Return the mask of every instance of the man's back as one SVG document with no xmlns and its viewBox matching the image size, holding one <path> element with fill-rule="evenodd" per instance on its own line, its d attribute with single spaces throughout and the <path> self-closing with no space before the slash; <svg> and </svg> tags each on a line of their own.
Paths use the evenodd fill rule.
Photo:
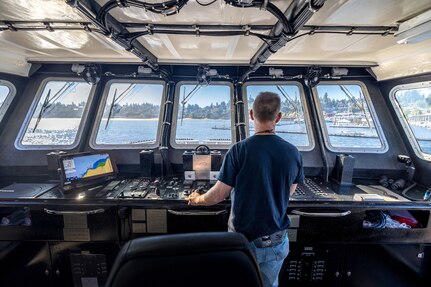
<svg viewBox="0 0 431 287">
<path fill-rule="evenodd" d="M 292 184 L 303 180 L 302 163 L 301 157 L 296 147 L 275 135 L 255 135 L 234 145 L 225 157 L 225 161 L 219 175 L 219 180 L 228 185 L 235 187 L 232 197 L 232 210 L 229 228 L 247 236 L 249 240 L 287 228 L 289 224 L 289 220 L 286 214 L 289 198 L 289 189 Z"/>
</svg>

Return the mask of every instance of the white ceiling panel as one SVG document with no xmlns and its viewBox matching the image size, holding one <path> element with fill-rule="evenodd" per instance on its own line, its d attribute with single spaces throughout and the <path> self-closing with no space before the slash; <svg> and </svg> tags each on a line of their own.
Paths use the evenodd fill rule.
<svg viewBox="0 0 431 287">
<path fill-rule="evenodd" d="M 21 31 L 17 32 L 7 31 L 0 32 L 0 41 L 2 44 L 0 50 L 13 52 L 19 55 L 24 56 L 30 61 L 37 61 L 42 58 L 45 59 L 58 60 L 62 58 L 75 58 L 76 61 L 83 60 L 87 61 L 91 58 L 127 57 L 136 60 L 137 58 L 120 47 L 103 36 L 93 33 L 89 33 L 81 31 L 56 31 L 52 32 L 46 31 Z M 101 40 L 96 40 L 98 36 Z"/>
<path fill-rule="evenodd" d="M 299 60 L 303 61 L 308 59 L 313 60 L 345 60 L 366 61 L 368 62 L 376 60 L 372 53 L 396 44 L 396 42 L 393 36 L 386 36 L 386 37 L 370 35 L 353 35 L 349 36 L 336 34 L 314 34 L 316 35 L 302 37 L 289 43 L 275 54 L 272 55 L 270 59 L 272 62 L 293 60 Z"/>
<path fill-rule="evenodd" d="M 65 1 L 57 0 L 0 0 L 0 20 L 52 20 L 75 21 L 81 21 L 84 19 L 75 12 L 73 8 L 66 4 Z"/>
<path fill-rule="evenodd" d="M 431 72 L 431 39 L 420 43 L 410 45 L 398 44 L 376 52 L 373 56 L 374 56 L 379 65 L 373 69 L 379 80 L 383 80 L 387 79 L 427 73 Z"/>
<path fill-rule="evenodd" d="M 327 0 L 324 5 L 307 23 L 310 25 L 366 25 L 370 26 L 374 25 L 381 26 L 392 25 L 399 21 L 403 21 L 417 14 L 425 11 L 431 8 L 431 0 Z"/>
<path fill-rule="evenodd" d="M 393 35 L 383 36 L 331 34 L 317 34 L 299 38 L 289 43 L 270 58 L 266 64 L 292 64 L 311 65 L 315 64 L 354 65 L 371 65 L 379 79 L 385 79 L 428 72 L 431 72 L 431 41 L 422 42 L 417 44 L 401 45 L 396 43 L 396 39 Z M 82 31 L 4 31 L 0 32 L 0 71 L 19 70 L 21 74 L 28 70 L 28 62 L 34 61 L 49 62 L 63 61 L 78 62 L 141 62 L 138 58 L 108 38 L 99 34 Z M 140 42 L 163 63 L 210 63 L 247 64 L 263 42 L 256 37 L 244 36 L 215 37 L 187 35 L 164 35 L 156 34 L 139 38 Z M 395 25 L 431 8 L 431 0 L 327 0 L 324 6 L 308 21 L 306 25 L 367 26 L 380 26 Z M 123 8 L 115 8 L 109 13 L 121 22 L 165 24 L 236 25 L 274 25 L 277 19 L 267 11 L 251 8 L 239 8 L 226 5 L 223 0 L 218 0 L 213 4 L 205 7 L 201 6 L 194 0 L 190 0 L 178 14 L 170 16 L 155 14 L 135 7 Z M 41 21 L 86 21 L 77 10 L 72 8 L 62 0 L 0 0 L 0 20 L 21 21 L 28 20 Z M 284 12 L 292 1 L 270 0 Z M 145 0 L 149 2 L 159 3 L 163 0 Z M 103 5 L 108 0 L 96 0 Z M 199 0 L 206 4 L 210 0 Z"/>
<path fill-rule="evenodd" d="M 141 43 L 152 53 L 158 57 L 161 62 L 185 62 L 189 63 L 198 62 L 209 62 L 214 63 L 234 61 L 236 63 L 248 63 L 250 59 L 263 42 L 259 39 L 251 36 L 247 37 L 239 36 L 211 37 L 197 37 L 193 35 L 163 35 L 157 34 L 139 38 Z"/>
</svg>

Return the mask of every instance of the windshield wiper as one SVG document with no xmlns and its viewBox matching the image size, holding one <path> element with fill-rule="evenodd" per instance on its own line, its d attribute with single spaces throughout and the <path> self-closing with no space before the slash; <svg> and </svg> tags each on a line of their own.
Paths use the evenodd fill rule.
<svg viewBox="0 0 431 287">
<path fill-rule="evenodd" d="M 292 107 L 295 111 L 297 118 L 298 124 L 300 127 L 301 123 L 299 108 L 299 104 L 296 100 L 296 96 L 294 101 L 291 99 L 290 99 L 289 95 L 284 89 L 282 86 L 277 85 L 276 87 L 281 93 L 286 100 Z M 296 92 L 295 93 L 296 95 Z"/>
<path fill-rule="evenodd" d="M 54 103 L 59 100 L 62 96 L 67 95 L 66 93 L 67 91 L 71 91 L 77 84 L 76 82 L 66 82 L 55 95 L 51 98 L 50 99 L 51 89 L 48 90 L 48 93 L 43 103 L 34 127 L 32 132 L 35 132 L 43 116 Z"/>
<path fill-rule="evenodd" d="M 183 95 L 183 100 L 181 101 L 182 107 L 181 121 L 181 125 L 182 125 L 184 116 L 185 105 L 197 92 L 201 87 L 202 86 L 198 83 L 186 96 L 185 93 L 186 88 L 184 86 Z"/>
<path fill-rule="evenodd" d="M 352 102 L 359 110 L 363 112 L 368 126 L 369 127 L 371 132 L 372 132 L 372 127 L 369 119 L 368 119 L 364 104 L 365 98 L 363 100 L 361 97 L 361 91 L 359 96 L 361 100 L 361 104 L 360 105 L 354 96 L 348 89 L 348 88 L 342 85 L 339 86 L 343 92 Z"/>
<path fill-rule="evenodd" d="M 117 97 L 117 89 L 115 89 L 115 90 L 112 102 L 110 108 L 106 124 L 105 125 L 105 130 L 106 130 L 111 119 L 115 112 L 114 107 L 115 109 L 120 101 L 121 101 L 130 94 L 131 91 L 133 91 L 136 85 L 137 84 L 131 84 Z"/>
<path fill-rule="evenodd" d="M 48 93 L 43 103 L 40 111 L 36 122 L 32 132 L 34 133 L 40 122 L 43 115 L 46 110 L 50 105 L 49 103 L 49 99 L 51 91 L 51 89 L 49 89 Z"/>
<path fill-rule="evenodd" d="M 107 128 L 112 115 L 113 109 L 115 105 L 115 101 L 117 92 L 117 89 L 115 89 L 112 102 L 110 108 L 106 124 L 105 125 L 105 131 Z"/>
</svg>

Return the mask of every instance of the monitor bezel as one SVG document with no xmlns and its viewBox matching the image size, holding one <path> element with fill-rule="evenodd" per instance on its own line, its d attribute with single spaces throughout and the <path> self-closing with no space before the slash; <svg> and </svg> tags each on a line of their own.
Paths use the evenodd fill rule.
<svg viewBox="0 0 431 287">
<path fill-rule="evenodd" d="M 118 173 L 117 165 L 113 159 L 111 152 L 101 150 L 96 152 L 87 152 L 73 153 L 62 155 L 59 158 L 60 172 L 60 176 L 61 186 L 63 190 L 69 190 L 87 186 L 110 180 L 116 177 Z M 94 155 L 99 155 L 101 154 L 108 154 L 109 158 L 110 158 L 113 171 L 110 173 L 95 176 L 88 178 L 84 178 L 71 181 L 66 181 L 66 175 L 64 166 L 63 161 L 69 159 L 85 156 Z"/>
</svg>

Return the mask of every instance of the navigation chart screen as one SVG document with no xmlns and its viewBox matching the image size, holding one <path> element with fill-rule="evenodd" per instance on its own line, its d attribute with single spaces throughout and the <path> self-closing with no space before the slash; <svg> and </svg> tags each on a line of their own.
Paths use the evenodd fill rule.
<svg viewBox="0 0 431 287">
<path fill-rule="evenodd" d="M 93 177 L 97 176 L 101 176 L 110 174 L 114 172 L 110 158 L 108 154 L 95 154 L 91 155 L 87 155 L 64 159 L 62 161 L 64 169 L 66 181 L 74 181 Z"/>
</svg>

